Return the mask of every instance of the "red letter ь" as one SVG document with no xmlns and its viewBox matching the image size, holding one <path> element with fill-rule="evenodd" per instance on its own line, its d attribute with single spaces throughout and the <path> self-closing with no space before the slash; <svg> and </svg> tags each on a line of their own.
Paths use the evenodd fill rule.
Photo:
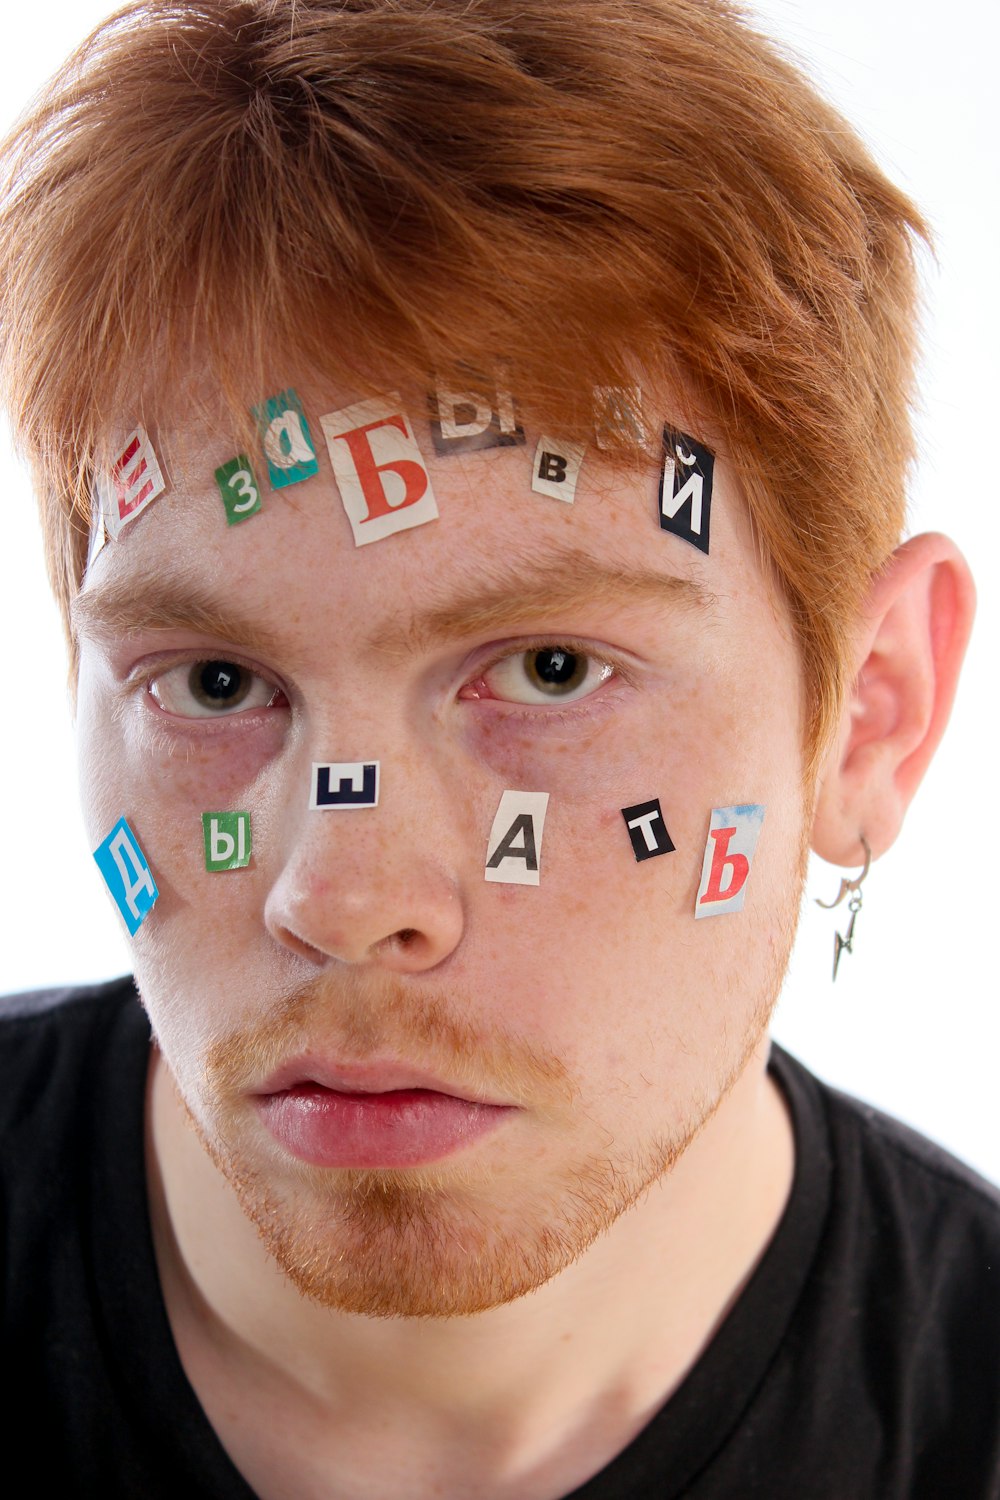
<svg viewBox="0 0 1000 1500">
<path fill-rule="evenodd" d="M 703 858 L 703 865 L 695 912 L 697 918 L 742 910 L 745 890 L 766 808 L 758 804 L 742 804 L 712 810 L 709 833 Z"/>
</svg>

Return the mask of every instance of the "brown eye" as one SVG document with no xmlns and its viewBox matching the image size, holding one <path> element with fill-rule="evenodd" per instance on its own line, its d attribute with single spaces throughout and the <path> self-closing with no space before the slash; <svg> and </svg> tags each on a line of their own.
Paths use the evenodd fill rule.
<svg viewBox="0 0 1000 1500">
<path fill-rule="evenodd" d="M 586 656 L 558 647 L 554 647 L 524 653 L 521 659 L 526 678 L 531 685 L 553 697 L 565 696 L 584 683 L 592 664 Z"/>
<path fill-rule="evenodd" d="M 559 702 L 570 702 L 590 696 L 603 682 L 614 675 L 615 669 L 612 664 L 584 651 L 557 644 L 515 652 L 495 663 L 482 676 L 490 696 L 503 700 L 530 705 Z"/>
</svg>

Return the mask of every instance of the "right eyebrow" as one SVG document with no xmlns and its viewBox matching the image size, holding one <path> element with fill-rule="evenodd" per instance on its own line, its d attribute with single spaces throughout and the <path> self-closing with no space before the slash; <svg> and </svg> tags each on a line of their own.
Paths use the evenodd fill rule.
<svg viewBox="0 0 1000 1500">
<path fill-rule="evenodd" d="M 174 631 L 209 636 L 237 645 L 253 653 L 273 657 L 280 654 L 283 644 L 273 632 L 197 585 L 156 575 L 141 575 L 126 581 L 117 579 L 82 590 L 72 601 L 70 613 L 74 638 L 87 637 L 102 639 L 142 632 Z"/>
</svg>

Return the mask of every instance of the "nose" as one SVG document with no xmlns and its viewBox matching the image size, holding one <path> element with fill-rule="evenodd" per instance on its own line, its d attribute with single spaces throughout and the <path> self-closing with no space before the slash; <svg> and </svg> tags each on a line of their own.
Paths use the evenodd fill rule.
<svg viewBox="0 0 1000 1500">
<path fill-rule="evenodd" d="M 410 795 L 402 808 L 399 787 L 388 789 L 378 807 L 329 810 L 288 808 L 295 827 L 280 870 L 265 903 L 264 922 L 274 940 L 320 967 L 332 960 L 356 965 L 367 964 L 404 974 L 428 971 L 443 962 L 458 946 L 464 929 L 464 911 L 455 855 L 443 842 L 449 814 L 443 807 L 437 820 L 424 800 L 423 811 Z"/>
</svg>

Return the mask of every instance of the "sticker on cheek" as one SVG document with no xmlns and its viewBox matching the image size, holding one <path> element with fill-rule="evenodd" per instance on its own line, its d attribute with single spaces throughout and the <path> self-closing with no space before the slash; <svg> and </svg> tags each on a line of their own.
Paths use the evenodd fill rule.
<svg viewBox="0 0 1000 1500">
<path fill-rule="evenodd" d="M 497 447 L 520 445 L 525 442 L 525 434 L 517 419 L 513 398 L 504 385 L 503 365 L 497 367 L 492 390 L 487 389 L 485 382 L 470 377 L 470 389 L 456 390 L 437 380 L 434 391 L 429 399 L 431 432 L 436 454 L 447 455 Z"/>
<path fill-rule="evenodd" d="M 206 871 L 213 872 L 245 868 L 249 863 L 252 851 L 250 812 L 230 812 L 204 813 L 202 817 Z"/>
<path fill-rule="evenodd" d="M 542 437 L 538 443 L 535 454 L 531 488 L 535 492 L 569 503 L 573 503 L 578 478 L 585 450 L 583 445 Z"/>
<path fill-rule="evenodd" d="M 439 518 L 438 510 L 429 475 L 406 413 L 402 410 L 399 395 L 363 401 L 320 418 L 344 508 L 352 528 L 356 547 Z"/>
<path fill-rule="evenodd" d="M 485 871 L 486 881 L 538 886 L 542 839 L 549 794 L 508 790 L 503 792 L 490 834 Z"/>
<path fill-rule="evenodd" d="M 595 387 L 593 391 L 595 440 L 598 449 L 605 451 L 642 442 L 644 433 L 641 388 L 637 386 L 610 387 Z"/>
<path fill-rule="evenodd" d="M 671 840 L 663 818 L 659 798 L 621 809 L 628 830 L 636 862 L 674 851 L 675 847 Z"/>
<path fill-rule="evenodd" d="M 294 389 L 290 388 L 250 409 L 260 431 L 262 448 L 267 462 L 269 479 L 272 488 L 280 489 L 315 476 L 320 469 L 302 403 Z"/>
<path fill-rule="evenodd" d="M 130 935 L 134 935 L 152 908 L 159 894 L 145 857 L 126 819 L 122 817 L 93 854 L 104 881 L 125 923 Z"/>
<path fill-rule="evenodd" d="M 695 916 L 699 918 L 740 911 L 743 906 L 745 891 L 766 808 L 755 803 L 712 809 L 708 839 L 704 854 L 701 880 L 696 903 Z"/>
<path fill-rule="evenodd" d="M 166 485 L 155 451 L 143 427 L 139 426 L 129 436 L 108 470 L 97 475 L 96 483 L 107 535 L 116 540 L 124 527 L 130 523 L 164 492 Z"/>
<path fill-rule="evenodd" d="M 260 512 L 262 508 L 259 484 L 249 459 L 246 455 L 241 454 L 215 470 L 215 478 L 224 506 L 228 525 L 237 524 Z"/>
<path fill-rule="evenodd" d="M 379 802 L 380 762 L 313 763 L 311 791 L 309 809 L 341 809 L 375 807 Z"/>
<path fill-rule="evenodd" d="M 705 553 L 709 553 L 710 523 L 714 465 L 714 456 L 711 451 L 691 438 L 668 427 L 663 428 L 663 464 L 659 488 L 660 527 L 681 538 Z"/>
</svg>

